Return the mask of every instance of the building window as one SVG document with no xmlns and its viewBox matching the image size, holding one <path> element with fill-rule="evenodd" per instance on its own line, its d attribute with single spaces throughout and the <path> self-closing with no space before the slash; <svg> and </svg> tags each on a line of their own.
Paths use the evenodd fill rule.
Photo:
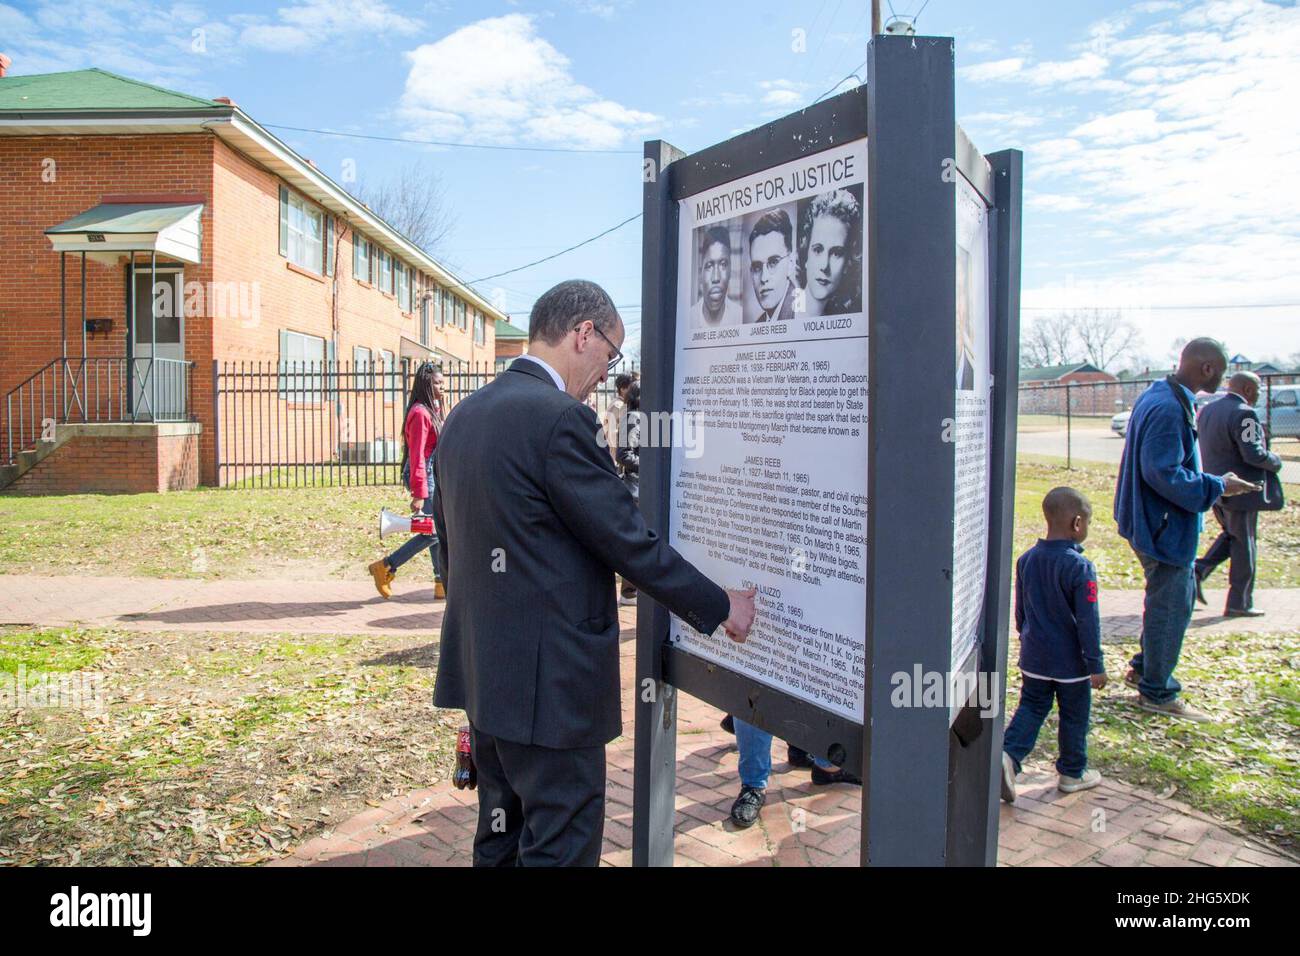
<svg viewBox="0 0 1300 956">
<path fill-rule="evenodd" d="M 410 272 L 407 266 L 399 261 L 396 266 L 397 295 L 399 307 L 403 313 L 411 313 L 411 299 Z"/>
<path fill-rule="evenodd" d="M 475 344 L 481 346 L 485 345 L 485 322 L 483 313 L 476 309 L 474 313 L 474 340 Z"/>
<path fill-rule="evenodd" d="M 370 255 L 370 242 L 363 236 L 354 232 L 354 278 L 361 282 L 371 282 Z"/>
<path fill-rule="evenodd" d="M 393 269 L 393 264 L 391 256 L 386 249 L 379 249 L 378 277 L 377 285 L 382 292 L 392 293 Z"/>
<path fill-rule="evenodd" d="M 280 186 L 280 251 L 291 263 L 319 275 L 323 273 L 324 253 L 324 218 L 320 209 L 286 187 Z"/>
<path fill-rule="evenodd" d="M 368 347 L 354 346 L 353 351 L 354 381 L 354 388 L 364 390 L 370 388 L 370 382 L 372 359 L 372 353 Z"/>
<path fill-rule="evenodd" d="M 281 397 L 292 401 L 316 402 L 321 398 L 320 389 L 326 354 L 326 341 L 320 337 L 282 329 L 279 334 L 279 391 Z"/>
<path fill-rule="evenodd" d="M 420 309 L 420 343 L 425 346 L 429 344 L 432 304 L 437 291 L 427 291 L 419 297 Z"/>
<path fill-rule="evenodd" d="M 440 329 L 445 327 L 446 323 L 446 315 L 445 311 L 447 299 L 447 294 L 445 290 L 440 289 L 435 290 L 433 303 L 435 311 L 437 324 Z"/>
<path fill-rule="evenodd" d="M 380 350 L 379 354 L 382 365 L 382 373 L 384 385 L 384 403 L 391 404 L 397 402 L 400 394 L 398 371 L 395 361 L 394 353 L 389 350 Z"/>
</svg>

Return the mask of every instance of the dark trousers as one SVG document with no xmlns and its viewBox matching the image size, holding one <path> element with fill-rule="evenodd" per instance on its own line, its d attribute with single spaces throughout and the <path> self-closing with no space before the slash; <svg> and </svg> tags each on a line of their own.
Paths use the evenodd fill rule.
<svg viewBox="0 0 1300 956">
<path fill-rule="evenodd" d="M 605 790 L 605 747 L 554 749 L 510 742 L 483 733 L 471 726 L 473 757 L 477 772 L 479 816 L 473 851 L 473 866 L 598 866 L 603 838 Z"/>
<path fill-rule="evenodd" d="M 1181 690 L 1181 684 L 1172 676 L 1178 662 L 1186 630 L 1191 620 L 1194 600 L 1194 581 L 1192 567 L 1166 564 L 1135 550 L 1143 568 L 1146 582 L 1143 620 L 1139 651 L 1129 663 L 1139 676 L 1139 689 L 1142 695 L 1157 703 L 1166 703 L 1175 699 Z"/>
<path fill-rule="evenodd" d="M 1256 570 L 1258 510 L 1230 510 L 1217 503 L 1213 507 L 1213 512 L 1222 530 L 1204 556 L 1195 562 L 1196 574 L 1203 580 L 1226 560 L 1230 560 L 1229 579 L 1230 586 L 1225 610 L 1250 610 L 1253 605 L 1253 590 Z"/>
<path fill-rule="evenodd" d="M 1059 717 L 1058 743 L 1059 751 L 1056 767 L 1059 774 L 1072 777 L 1080 777 L 1087 767 L 1087 736 L 1090 716 L 1091 688 L 1089 681 L 1061 682 L 1024 676 L 1019 705 L 1004 734 L 1004 751 L 1011 756 L 1019 773 L 1022 760 L 1032 751 L 1038 735 L 1055 699 L 1058 707 Z"/>
</svg>

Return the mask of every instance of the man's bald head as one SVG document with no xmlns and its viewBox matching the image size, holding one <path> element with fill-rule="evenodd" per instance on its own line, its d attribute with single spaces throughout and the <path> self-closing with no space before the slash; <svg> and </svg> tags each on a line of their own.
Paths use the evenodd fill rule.
<svg viewBox="0 0 1300 956">
<path fill-rule="evenodd" d="M 1183 348 L 1176 377 L 1186 387 L 1194 393 L 1199 391 L 1212 392 L 1217 390 L 1227 366 L 1227 354 L 1222 344 L 1213 338 L 1201 337 L 1189 341 Z"/>
<path fill-rule="evenodd" d="M 1247 371 L 1240 371 L 1233 374 L 1230 378 L 1227 386 L 1228 390 L 1245 398 L 1250 405 L 1254 405 L 1258 401 L 1261 385 L 1261 381 L 1255 373 Z"/>
</svg>

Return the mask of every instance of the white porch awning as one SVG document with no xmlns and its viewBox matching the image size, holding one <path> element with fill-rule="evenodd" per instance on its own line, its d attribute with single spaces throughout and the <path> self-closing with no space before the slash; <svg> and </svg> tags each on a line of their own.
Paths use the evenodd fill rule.
<svg viewBox="0 0 1300 956">
<path fill-rule="evenodd" d="M 125 252 L 153 252 L 173 259 L 196 264 L 201 261 L 201 204 L 149 203 L 103 203 L 45 231 L 55 251 L 82 253 L 97 261 L 113 263 Z"/>
</svg>

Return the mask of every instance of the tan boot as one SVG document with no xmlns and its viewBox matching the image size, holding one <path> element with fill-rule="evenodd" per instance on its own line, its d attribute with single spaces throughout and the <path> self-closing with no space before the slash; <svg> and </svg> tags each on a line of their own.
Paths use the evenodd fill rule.
<svg viewBox="0 0 1300 956">
<path fill-rule="evenodd" d="M 379 594 L 387 600 L 392 597 L 391 583 L 395 577 L 395 572 L 389 568 L 385 561 L 381 559 L 370 564 L 368 569 L 374 581 L 375 586 Z"/>
<path fill-rule="evenodd" d="M 435 581 L 435 600 L 445 600 L 446 596 L 445 587 L 442 581 Z"/>
</svg>

